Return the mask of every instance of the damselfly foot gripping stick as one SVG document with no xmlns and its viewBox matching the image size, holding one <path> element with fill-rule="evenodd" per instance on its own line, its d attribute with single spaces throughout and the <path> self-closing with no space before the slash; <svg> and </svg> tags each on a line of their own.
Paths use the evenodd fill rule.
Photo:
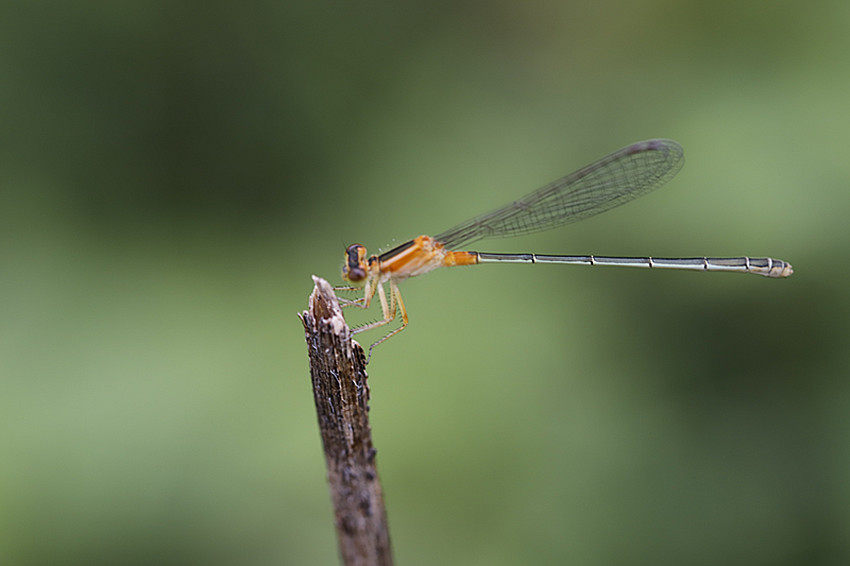
<svg viewBox="0 0 850 566">
<path fill-rule="evenodd" d="M 402 324 L 371 345 L 369 355 L 374 347 L 404 329 L 408 323 L 408 317 L 398 286 L 400 281 L 438 268 L 485 263 L 533 263 L 603 265 L 707 271 L 729 271 L 753 273 L 774 278 L 789 277 L 794 271 L 788 262 L 769 258 L 736 257 L 732 258 L 701 257 L 689 258 L 617 257 L 490 253 L 455 250 L 459 247 L 482 239 L 521 235 L 550 229 L 601 213 L 639 197 L 659 187 L 673 177 L 683 165 L 683 149 L 673 140 L 656 139 L 632 144 L 496 210 L 468 220 L 434 237 L 422 235 L 380 255 L 368 256 L 364 246 L 354 243 L 346 249 L 343 278 L 357 286 L 336 288 L 340 290 L 364 289 L 360 299 L 343 302 L 343 306 L 354 305 L 367 309 L 377 292 L 381 304 L 383 319 L 352 329 L 356 333 L 376 328 L 392 322 L 400 310 Z M 389 302 L 382 286 L 389 283 Z"/>
</svg>

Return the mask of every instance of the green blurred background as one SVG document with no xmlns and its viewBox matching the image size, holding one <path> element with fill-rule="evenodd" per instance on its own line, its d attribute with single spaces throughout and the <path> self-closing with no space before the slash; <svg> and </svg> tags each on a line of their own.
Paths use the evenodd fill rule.
<svg viewBox="0 0 850 566">
<path fill-rule="evenodd" d="M 562 230 L 475 247 L 487 251 L 628 255 L 768 255 L 791 261 L 797 273 L 787 281 L 740 275 L 548 266 L 495 266 L 439 271 L 402 286 L 412 325 L 376 351 L 370 369 L 373 426 L 397 563 L 409 565 L 595 564 L 847 564 L 850 557 L 850 296 L 847 292 L 850 202 L 850 3 L 693 1 L 509 2 L 67 2 L 35 0 L 0 3 L 0 559 L 3 564 L 335 564 L 337 553 L 299 312 L 306 307 L 313 273 L 338 283 L 344 245 L 357 241 L 376 251 L 491 209 L 633 141 L 654 137 L 676 138 L 686 149 L 686 167 L 668 186 L 630 205 Z"/>
</svg>

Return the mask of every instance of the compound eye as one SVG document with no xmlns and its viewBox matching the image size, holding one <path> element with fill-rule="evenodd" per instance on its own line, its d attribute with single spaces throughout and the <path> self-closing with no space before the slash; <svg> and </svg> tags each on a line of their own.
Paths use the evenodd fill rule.
<svg viewBox="0 0 850 566">
<path fill-rule="evenodd" d="M 359 244 L 352 244 L 346 249 L 345 256 L 345 262 L 343 270 L 343 277 L 354 282 L 365 280 L 367 272 L 364 260 L 366 253 L 365 247 Z"/>
<path fill-rule="evenodd" d="M 358 268 L 348 268 L 346 273 L 344 273 L 345 277 L 349 280 L 353 282 L 358 282 L 364 280 L 366 276 L 366 272 L 362 269 Z"/>
</svg>

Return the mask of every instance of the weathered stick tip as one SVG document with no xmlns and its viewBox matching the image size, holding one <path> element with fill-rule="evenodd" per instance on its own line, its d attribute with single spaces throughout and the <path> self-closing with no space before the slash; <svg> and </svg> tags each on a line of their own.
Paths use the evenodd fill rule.
<svg viewBox="0 0 850 566">
<path fill-rule="evenodd" d="M 331 285 L 323 278 L 313 275 L 314 287 L 309 299 L 309 312 L 316 324 L 324 324 L 332 332 L 345 339 L 349 338 L 350 330 L 345 320 L 338 300 Z"/>
</svg>

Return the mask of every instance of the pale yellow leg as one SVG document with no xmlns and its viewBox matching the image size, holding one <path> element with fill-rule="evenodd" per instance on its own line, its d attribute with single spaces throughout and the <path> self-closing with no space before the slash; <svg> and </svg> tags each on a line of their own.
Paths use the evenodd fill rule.
<svg viewBox="0 0 850 566">
<path fill-rule="evenodd" d="M 391 294 L 391 302 L 388 304 L 382 283 L 378 283 L 370 293 L 373 297 L 376 289 L 381 304 L 383 319 L 357 327 L 352 329 L 352 333 L 355 334 L 385 325 L 393 321 L 396 313 L 396 308 L 394 298 Z M 359 305 L 363 308 L 368 308 L 372 296 L 366 295 L 365 304 Z M 391 291 L 395 288 L 394 282 L 390 281 Z"/>
<path fill-rule="evenodd" d="M 393 330 L 375 342 L 370 347 L 367 362 L 371 359 L 372 349 L 405 329 L 409 321 L 407 313 L 400 291 L 394 281 L 390 279 L 390 288 L 392 311 L 392 316 L 387 320 L 383 321 L 383 325 L 395 319 L 396 307 L 401 312 L 402 322 L 401 326 Z"/>
<path fill-rule="evenodd" d="M 364 296 L 354 299 L 350 299 L 343 297 L 337 297 L 339 302 L 342 307 L 352 306 L 354 305 L 361 306 L 365 301 L 366 297 Z M 352 292 L 357 291 L 361 291 L 364 289 L 361 287 L 345 286 L 336 286 L 332 288 L 336 292 L 341 291 Z"/>
<path fill-rule="evenodd" d="M 353 300 L 342 299 L 341 306 L 350 306 L 354 305 L 366 309 L 369 305 L 376 292 L 380 301 L 383 319 L 351 329 L 353 334 L 371 330 L 385 325 L 395 320 L 397 311 L 401 312 L 402 323 L 400 327 L 393 330 L 371 345 L 368 353 L 367 362 L 371 359 L 371 354 L 374 347 L 398 333 L 406 327 L 409 321 L 406 309 L 398 287 L 393 279 L 389 279 L 390 293 L 388 302 L 382 283 L 372 280 L 367 280 L 363 297 Z M 342 287 L 338 290 L 353 290 L 357 288 Z"/>
</svg>

